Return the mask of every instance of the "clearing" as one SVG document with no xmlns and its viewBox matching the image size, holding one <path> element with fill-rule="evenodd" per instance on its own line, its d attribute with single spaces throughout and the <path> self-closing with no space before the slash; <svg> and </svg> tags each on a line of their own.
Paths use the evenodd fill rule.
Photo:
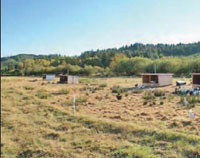
<svg viewBox="0 0 200 158">
<path fill-rule="evenodd" d="M 1 154 L 2 158 L 20 158 L 41 157 L 74 158 L 78 157 L 85 158 L 107 157 L 122 158 L 128 157 L 133 158 L 200 158 L 200 103 L 196 103 L 192 108 L 195 118 L 190 118 L 188 112 L 191 107 L 183 106 L 180 102 L 181 98 L 180 96 L 172 94 L 175 88 L 175 81 L 179 79 L 173 79 L 174 85 L 157 89 L 163 91 L 164 95 L 155 97 L 152 92 L 148 92 L 145 90 L 131 90 L 127 91 L 126 88 L 134 87 L 136 83 L 141 84 L 141 78 L 130 78 L 126 77 L 114 78 L 80 78 L 80 83 L 76 85 L 57 84 L 58 78 L 53 82 L 44 81 L 40 78 L 30 77 L 1 77 L 1 86 L 1 130 L 2 134 L 1 149 Z M 121 101 L 116 99 L 117 93 L 112 93 L 114 86 L 117 92 L 122 90 L 116 86 L 123 87 L 122 97 Z M 73 97 L 74 93 L 76 98 L 76 113 L 73 112 Z M 191 87 L 191 85 L 186 86 Z"/>
</svg>

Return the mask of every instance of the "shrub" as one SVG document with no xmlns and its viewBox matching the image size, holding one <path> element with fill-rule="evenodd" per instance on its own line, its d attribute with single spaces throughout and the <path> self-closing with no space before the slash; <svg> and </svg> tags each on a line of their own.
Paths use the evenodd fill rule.
<svg viewBox="0 0 200 158">
<path fill-rule="evenodd" d="M 161 90 L 155 90 L 154 92 L 154 96 L 158 97 L 165 96 L 165 92 Z"/>
<path fill-rule="evenodd" d="M 162 101 L 160 101 L 160 105 L 163 105 L 165 103 Z"/>
<path fill-rule="evenodd" d="M 174 99 L 174 95 L 168 95 L 168 100 L 169 102 Z"/>
<path fill-rule="evenodd" d="M 112 87 L 112 93 L 119 93 L 117 94 L 123 93 L 129 91 L 127 89 L 119 87 L 120 86 L 116 86 Z"/>
<path fill-rule="evenodd" d="M 84 87 L 79 90 L 84 91 L 91 91 L 93 93 L 98 90 L 100 90 L 104 88 L 102 87 Z"/>
<path fill-rule="evenodd" d="M 153 95 L 151 91 L 146 91 L 143 97 L 143 99 L 148 100 L 155 100 L 155 96 Z"/>
</svg>

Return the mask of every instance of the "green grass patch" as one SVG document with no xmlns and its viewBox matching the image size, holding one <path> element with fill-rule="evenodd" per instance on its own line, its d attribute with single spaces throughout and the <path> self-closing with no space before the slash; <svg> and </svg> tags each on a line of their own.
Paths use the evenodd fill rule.
<svg viewBox="0 0 200 158">
<path fill-rule="evenodd" d="M 52 96 L 51 93 L 50 94 L 47 90 L 41 89 L 36 92 L 36 96 L 41 99 L 47 99 Z"/>
</svg>

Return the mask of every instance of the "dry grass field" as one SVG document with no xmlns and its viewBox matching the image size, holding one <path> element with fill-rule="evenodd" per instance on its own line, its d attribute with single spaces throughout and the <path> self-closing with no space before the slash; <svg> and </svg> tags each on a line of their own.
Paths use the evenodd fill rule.
<svg viewBox="0 0 200 158">
<path fill-rule="evenodd" d="M 164 87 L 159 89 L 164 91 L 165 96 L 160 96 L 154 97 L 153 92 L 148 93 L 146 90 L 127 90 L 123 92 L 121 101 L 116 99 L 116 93 L 112 93 L 112 87 L 117 86 L 125 88 L 131 88 L 137 83 L 141 84 L 141 78 L 81 78 L 78 85 L 57 84 L 57 80 L 52 82 L 44 81 L 40 78 L 22 77 L 1 77 L 1 130 L 2 134 L 1 147 L 1 158 L 24 158 L 37 157 L 70 158 L 153 158 L 200 158 L 200 104 L 198 103 L 191 107 L 184 106 L 180 103 L 181 97 L 173 94 L 175 86 Z M 190 119 L 188 112 L 190 108 L 194 111 L 195 117 Z M 73 105 L 73 98 L 74 94 L 76 99 L 76 111 L 74 114 Z"/>
</svg>

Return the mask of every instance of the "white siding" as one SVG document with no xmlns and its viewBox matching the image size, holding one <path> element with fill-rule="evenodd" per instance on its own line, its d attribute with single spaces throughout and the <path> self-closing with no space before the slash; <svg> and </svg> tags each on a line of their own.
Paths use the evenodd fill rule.
<svg viewBox="0 0 200 158">
<path fill-rule="evenodd" d="M 79 83 L 78 80 L 78 76 L 74 76 L 68 75 L 68 79 L 67 83 L 72 84 L 78 84 Z"/>
<path fill-rule="evenodd" d="M 170 75 L 159 75 L 158 78 L 159 86 L 165 86 L 173 84 L 172 83 L 172 76 Z"/>
<path fill-rule="evenodd" d="M 45 78 L 45 80 L 49 80 L 47 81 L 54 80 L 55 79 L 55 75 L 46 75 Z"/>
</svg>

